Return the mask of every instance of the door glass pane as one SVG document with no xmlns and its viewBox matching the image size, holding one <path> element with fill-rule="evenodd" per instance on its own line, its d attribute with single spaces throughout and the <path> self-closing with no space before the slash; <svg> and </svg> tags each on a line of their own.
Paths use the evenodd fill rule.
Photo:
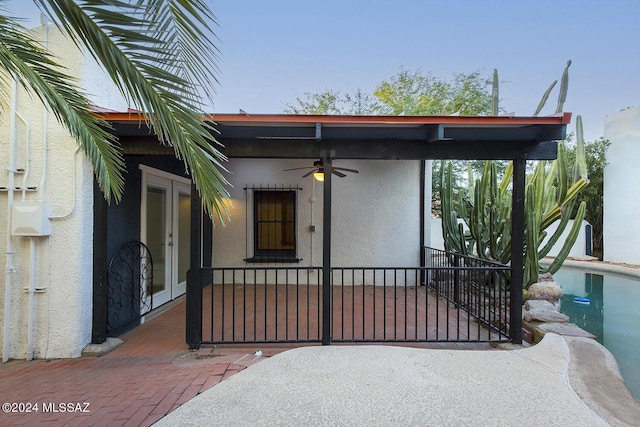
<svg viewBox="0 0 640 427">
<path fill-rule="evenodd" d="M 191 198 L 190 194 L 179 193 L 178 220 L 178 283 L 186 282 L 186 274 L 190 264 L 190 222 Z"/>
<path fill-rule="evenodd" d="M 151 253 L 153 264 L 153 294 L 157 293 L 166 289 L 165 276 L 165 268 L 166 262 L 165 258 L 166 246 L 166 223 L 167 219 L 166 214 L 167 191 L 163 188 L 147 186 L 147 207 L 146 220 L 147 228 L 146 243 Z"/>
</svg>

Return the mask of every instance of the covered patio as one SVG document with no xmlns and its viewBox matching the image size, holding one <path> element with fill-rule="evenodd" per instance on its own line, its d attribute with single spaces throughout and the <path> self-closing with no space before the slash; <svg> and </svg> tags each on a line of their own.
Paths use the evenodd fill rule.
<svg viewBox="0 0 640 427">
<path fill-rule="evenodd" d="M 418 160 L 421 166 L 420 245 L 415 251 L 421 253 L 427 245 L 425 227 L 430 218 L 430 181 L 427 181 L 427 159 L 514 160 L 513 184 L 512 259 L 510 270 L 509 293 L 510 324 L 508 329 L 509 339 L 517 344 L 521 342 L 522 271 L 524 216 L 525 164 L 527 160 L 553 160 L 557 154 L 557 140 L 564 138 L 571 114 L 565 113 L 547 117 L 514 117 L 510 116 L 454 117 L 356 116 L 218 115 L 210 116 L 220 134 L 214 138 L 222 144 L 221 152 L 230 158 L 283 159 L 306 159 L 321 160 L 324 168 L 322 246 L 322 263 L 316 286 L 320 306 L 319 333 L 322 344 L 330 344 L 333 340 L 332 312 L 336 317 L 335 309 L 321 309 L 332 306 L 332 288 L 340 284 L 335 281 L 335 266 L 332 262 L 332 166 L 335 159 Z M 203 281 L 203 271 L 210 267 L 210 222 L 202 220 L 201 201 L 196 190 L 192 188 L 190 269 L 187 276 L 187 305 L 186 341 L 192 349 L 204 343 L 203 290 L 210 282 Z M 111 122 L 128 155 L 144 154 L 173 155 L 172 147 L 161 147 L 136 116 L 123 113 L 109 113 L 105 118 Z M 101 281 L 99 271 L 94 286 L 94 339 L 100 340 L 103 322 Z M 94 266 L 105 265 L 107 256 L 100 248 L 100 234 L 96 233 L 94 257 Z M 429 260 L 420 254 L 420 265 L 415 265 L 418 277 L 430 271 Z M 104 204 L 96 203 L 96 230 L 103 223 L 100 219 Z M 374 269 L 387 266 L 369 266 Z"/>
</svg>

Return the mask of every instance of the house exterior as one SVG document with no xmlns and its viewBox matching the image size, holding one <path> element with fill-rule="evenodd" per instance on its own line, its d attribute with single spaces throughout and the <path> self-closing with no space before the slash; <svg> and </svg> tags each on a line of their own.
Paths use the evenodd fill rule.
<svg viewBox="0 0 640 427">
<path fill-rule="evenodd" d="M 604 254 L 604 261 L 640 265 L 640 259 L 637 249 L 637 243 L 640 239 L 640 226 L 637 221 L 637 209 L 640 205 L 640 200 L 637 196 L 637 190 L 640 186 L 640 166 L 637 161 L 640 151 L 640 107 L 633 107 L 605 117 L 604 138 L 609 140 L 611 144 L 607 152 L 608 165 L 604 168 L 604 211 L 603 218 Z"/>
<path fill-rule="evenodd" d="M 197 345 L 190 337 L 189 322 L 198 309 L 197 298 L 201 285 L 188 280 L 188 272 L 207 266 L 238 267 L 269 265 L 327 269 L 333 266 L 368 266 L 421 267 L 424 263 L 420 248 L 430 243 L 431 158 L 517 158 L 515 176 L 514 235 L 523 235 L 524 204 L 518 204 L 524 194 L 524 159 L 555 159 L 557 139 L 563 139 L 571 114 L 548 117 L 375 117 L 357 116 L 213 115 L 229 162 L 230 216 L 224 223 L 201 216 L 199 200 L 182 161 L 175 158 L 172 148 L 159 145 L 108 84 L 95 64 L 55 31 L 41 28 L 38 33 L 79 79 L 91 94 L 123 145 L 127 169 L 125 190 L 121 204 L 107 205 L 94 184 L 91 166 L 76 144 L 37 101 L 17 87 L 1 118 L 5 125 L 0 128 L 0 168 L 7 171 L 0 182 L 0 226 L 7 232 L 0 234 L 0 244 L 6 248 L 2 261 L 6 268 L 0 283 L 0 323 L 2 360 L 25 358 L 71 358 L 80 356 L 82 349 L 91 342 L 100 343 L 110 332 L 114 304 L 110 287 L 117 261 L 130 242 L 142 243 L 153 260 L 153 281 L 137 291 L 133 321 L 116 332 L 138 323 L 145 313 L 187 295 L 187 343 Z M 324 168 L 346 176 L 326 174 L 322 184 L 306 173 L 320 160 Z M 519 243 L 514 239 L 515 265 Z M 520 273 L 513 268 L 513 283 Z M 132 265 L 142 268 L 138 259 Z"/>
</svg>

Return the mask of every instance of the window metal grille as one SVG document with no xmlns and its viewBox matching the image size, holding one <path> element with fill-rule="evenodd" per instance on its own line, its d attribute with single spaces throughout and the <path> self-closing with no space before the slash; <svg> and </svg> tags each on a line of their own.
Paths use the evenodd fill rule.
<svg viewBox="0 0 640 427">
<path fill-rule="evenodd" d="M 247 221 L 247 226 L 252 228 L 253 244 L 253 256 L 246 258 L 247 262 L 269 263 L 274 262 L 284 263 L 299 262 L 297 255 L 297 193 L 298 188 L 285 187 L 277 188 L 252 187 L 245 190 L 252 190 L 253 196 L 253 221 Z"/>
</svg>

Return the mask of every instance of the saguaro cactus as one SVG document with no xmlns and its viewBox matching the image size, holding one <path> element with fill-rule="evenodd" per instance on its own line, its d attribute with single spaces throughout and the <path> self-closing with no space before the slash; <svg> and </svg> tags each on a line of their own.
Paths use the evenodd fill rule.
<svg viewBox="0 0 640 427">
<path fill-rule="evenodd" d="M 558 158 L 551 162 L 539 162 L 532 173 L 527 175 L 525 193 L 525 248 L 524 283 L 526 288 L 537 281 L 539 273 L 548 272 L 555 273 L 561 266 L 578 236 L 585 212 L 585 202 L 581 203 L 563 246 L 553 262 L 547 267 L 541 266 L 539 260 L 547 255 L 567 228 L 579 192 L 588 185 L 581 116 L 577 116 L 576 126 L 577 146 L 576 159 L 571 176 L 567 162 L 564 143 L 558 142 Z M 447 250 L 505 263 L 510 262 L 511 250 L 511 190 L 509 185 L 512 179 L 513 165 L 509 164 L 500 180 L 498 180 L 496 162 L 487 161 L 480 179 L 475 180 L 469 171 L 469 191 L 459 195 L 459 213 L 453 209 L 453 175 L 451 165 L 442 162 L 440 170 L 440 192 L 442 200 L 442 224 L 445 246 Z M 568 61 L 563 75 L 556 113 L 560 111 L 565 100 L 568 81 L 568 69 L 572 61 Z M 546 91 L 536 111 L 536 115 L 540 112 L 556 82 Z M 557 228 L 545 243 L 550 225 L 558 223 Z M 497 72 L 494 70 L 494 86 L 497 85 Z M 497 112 L 497 95 L 493 101 Z"/>
</svg>

